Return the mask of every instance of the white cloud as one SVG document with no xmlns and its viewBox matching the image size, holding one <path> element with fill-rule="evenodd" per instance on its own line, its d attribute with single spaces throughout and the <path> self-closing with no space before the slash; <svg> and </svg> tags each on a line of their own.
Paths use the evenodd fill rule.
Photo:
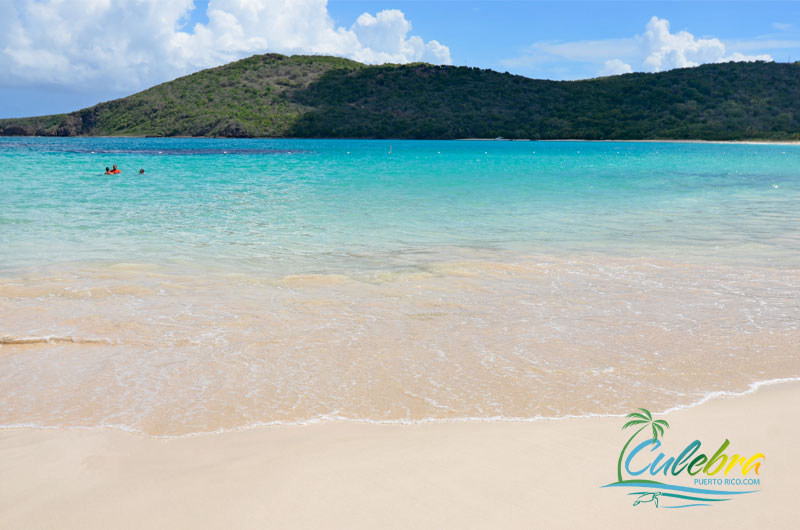
<svg viewBox="0 0 800 530">
<path fill-rule="evenodd" d="M 398 10 L 384 10 L 373 16 L 367 12 L 361 15 L 351 29 L 365 49 L 364 53 L 354 55 L 357 59 L 366 62 L 391 62 L 400 63 L 409 62 L 408 58 L 439 64 L 450 63 L 449 49 L 436 41 L 424 42 L 419 36 L 406 37 L 412 28 L 411 23 L 406 20 L 402 12 Z"/>
<path fill-rule="evenodd" d="M 556 61 L 569 61 L 593 63 L 600 64 L 611 56 L 622 57 L 629 56 L 633 58 L 637 48 L 633 38 L 621 39 L 589 40 L 580 41 L 562 42 L 541 41 L 531 44 L 521 56 L 501 60 L 502 65 L 513 68 L 524 68 Z"/>
<path fill-rule="evenodd" d="M 0 84 L 8 86 L 31 86 L 45 84 L 69 87 L 104 87 L 115 90 L 137 89 L 203 68 L 221 64 L 257 53 L 271 52 L 338 55 L 369 63 L 425 61 L 443 64 L 451 64 L 448 46 L 410 34 L 412 26 L 400 10 L 386 10 L 373 15 L 364 12 L 350 28 L 337 26 L 328 14 L 327 0 L 210 0 L 207 11 L 208 23 L 182 28 L 195 6 L 191 0 L 0 0 L 0 69 L 3 73 Z"/>
<path fill-rule="evenodd" d="M 735 61 L 773 61 L 769 55 L 746 55 L 736 52 L 730 55 L 726 55 L 726 47 L 718 38 L 704 39 L 698 39 L 686 30 L 671 34 L 669 21 L 653 16 L 647 25 L 645 33 L 641 39 L 646 55 L 643 64 L 645 69 L 656 72 L 676 68 L 691 67 L 706 63 L 715 63 Z"/>
<path fill-rule="evenodd" d="M 787 31 L 791 29 L 793 25 L 789 23 L 773 22 L 772 27 L 780 31 Z"/>
<path fill-rule="evenodd" d="M 522 55 L 500 61 L 504 66 L 551 72 L 565 71 L 565 65 L 571 65 L 573 71 L 580 71 L 590 75 L 611 75 L 636 71 L 661 71 L 674 68 L 696 66 L 702 64 L 735 61 L 773 61 L 769 54 L 746 54 L 742 52 L 764 50 L 770 42 L 764 41 L 732 42 L 729 47 L 718 38 L 697 38 L 687 31 L 671 32 L 669 21 L 653 16 L 646 25 L 644 34 L 630 37 L 587 41 L 557 42 L 536 42 L 529 46 Z M 794 43 L 786 41 L 786 47 Z M 735 51 L 729 52 L 730 47 Z"/>
<path fill-rule="evenodd" d="M 624 62 L 619 59 L 613 59 L 611 60 L 606 60 L 603 67 L 599 72 L 601 76 L 620 75 L 618 74 L 632 73 L 633 71 L 632 67 L 628 64 Z"/>
</svg>

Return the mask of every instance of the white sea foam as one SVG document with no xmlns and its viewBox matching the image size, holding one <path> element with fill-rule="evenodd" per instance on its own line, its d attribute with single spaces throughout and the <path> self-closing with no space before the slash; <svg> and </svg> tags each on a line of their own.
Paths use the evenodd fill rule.
<svg viewBox="0 0 800 530">
<path fill-rule="evenodd" d="M 154 435 L 129 425 L 101 423 L 97 425 L 46 425 L 34 423 L 24 423 L 0 424 L 0 430 L 30 429 L 45 430 L 114 430 L 155 439 L 167 439 L 217 435 L 233 432 L 241 432 L 257 429 L 275 427 L 298 427 L 334 423 L 347 423 L 385 425 L 410 425 L 465 423 L 490 423 L 494 422 L 513 423 L 527 423 L 549 421 L 563 421 L 596 418 L 625 418 L 627 413 L 598 413 L 570 414 L 554 416 L 512 417 L 505 416 L 436 418 L 404 419 L 377 419 L 348 417 L 334 414 L 317 416 L 309 419 L 292 421 L 260 421 L 225 429 L 221 428 L 209 431 L 201 431 L 175 435 Z M 661 412 L 652 412 L 653 415 L 663 415 L 696 407 L 718 398 L 731 398 L 742 397 L 753 393 L 764 387 L 779 384 L 800 383 L 800 377 L 790 377 L 753 382 L 744 391 L 716 391 L 705 394 L 702 398 L 690 403 L 671 407 Z"/>
<path fill-rule="evenodd" d="M 431 263 L 424 268 L 365 275 L 319 274 L 278 278 L 216 272 L 200 275 L 101 268 L 8 280 L 0 284 L 0 298 L 7 332 L 0 357 L 0 423 L 45 425 L 123 425 L 136 432 L 169 436 L 266 424 L 300 424 L 323 421 L 364 421 L 408 423 L 431 421 L 532 421 L 617 411 L 643 405 L 656 411 L 701 400 L 714 392 L 746 387 L 755 378 L 767 380 L 800 371 L 794 351 L 798 340 L 798 322 L 786 316 L 797 310 L 796 292 L 800 279 L 796 271 L 740 267 L 687 265 L 605 257 L 563 258 L 483 252 L 471 259 Z M 722 367 L 712 381 L 684 375 L 710 363 Z M 108 296 L 72 296 L 83 291 L 112 294 Z"/>
<path fill-rule="evenodd" d="M 106 338 L 94 338 L 86 337 L 64 336 L 51 335 L 39 336 L 24 336 L 0 335 L 0 345 L 12 345 L 35 344 L 46 343 L 50 344 L 61 343 L 92 344 L 115 344 L 114 340 Z"/>
</svg>

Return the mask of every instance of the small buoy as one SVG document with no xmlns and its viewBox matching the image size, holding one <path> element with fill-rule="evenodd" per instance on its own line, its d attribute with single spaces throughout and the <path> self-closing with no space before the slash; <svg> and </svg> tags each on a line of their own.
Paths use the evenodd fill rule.
<svg viewBox="0 0 800 530">
<path fill-rule="evenodd" d="M 778 189 L 779 187 L 779 185 L 773 185 L 773 188 Z"/>
<path fill-rule="evenodd" d="M 350 154 L 349 150 L 346 154 Z"/>
</svg>

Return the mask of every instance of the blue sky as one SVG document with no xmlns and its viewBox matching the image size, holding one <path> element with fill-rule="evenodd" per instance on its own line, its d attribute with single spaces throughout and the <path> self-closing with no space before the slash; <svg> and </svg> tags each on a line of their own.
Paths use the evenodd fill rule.
<svg viewBox="0 0 800 530">
<path fill-rule="evenodd" d="M 450 46 L 454 64 L 485 67 L 533 77 L 556 79 L 594 78 L 598 73 L 578 62 L 563 62 L 556 68 L 535 68 L 507 67 L 502 61 L 522 54 L 532 43 L 544 41 L 563 42 L 624 38 L 643 33 L 646 24 L 653 15 L 669 20 L 673 31 L 686 30 L 698 37 L 711 36 L 725 41 L 758 40 L 794 40 L 793 48 L 772 48 L 765 42 L 764 53 L 771 53 L 775 61 L 786 61 L 794 53 L 794 60 L 800 60 L 800 2 L 721 2 L 652 1 L 620 2 L 596 1 L 589 2 L 569 1 L 551 2 L 529 1 L 484 1 L 480 2 L 434 1 L 345 1 L 329 1 L 329 12 L 341 23 L 355 19 L 361 12 L 392 8 L 401 9 L 413 24 L 415 32 L 426 38 L 434 38 Z M 779 30 L 773 24 L 790 26 Z"/>
<path fill-rule="evenodd" d="M 0 105 L 0 118 L 70 111 L 134 92 L 187 73 L 265 51 L 288 53 L 330 53 L 372 63 L 422 60 L 437 63 L 477 66 L 539 78 L 578 79 L 635 71 L 659 71 L 681 66 L 731 60 L 800 60 L 800 2 L 638 2 L 438 1 L 402 1 L 294 0 L 288 9 L 282 0 L 212 0 L 210 11 L 208 0 L 112 0 L 108 5 L 87 0 L 0 0 Z"/>
</svg>

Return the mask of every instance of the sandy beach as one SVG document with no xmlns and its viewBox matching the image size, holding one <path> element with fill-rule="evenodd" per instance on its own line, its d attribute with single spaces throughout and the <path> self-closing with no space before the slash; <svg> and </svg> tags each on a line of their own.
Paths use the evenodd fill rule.
<svg viewBox="0 0 800 530">
<path fill-rule="evenodd" d="M 800 383 L 784 383 L 763 387 L 745 396 L 716 398 L 698 406 L 664 415 L 672 426 L 665 437 L 677 451 L 696 438 L 712 451 L 727 437 L 733 450 L 748 454 L 762 452 L 767 456 L 760 470 L 760 492 L 708 507 L 677 510 L 656 509 L 651 505 L 632 506 L 631 498 L 614 488 L 600 488 L 614 479 L 616 458 L 628 434 L 620 430 L 623 418 L 607 417 L 521 423 L 499 422 L 434 423 L 409 425 L 342 423 L 258 428 L 239 432 L 165 439 L 150 438 L 111 430 L 11 429 L 0 432 L 0 528 L 535 528 L 673 528 L 682 525 L 734 528 L 796 528 L 792 481 L 800 472 L 794 453 L 800 428 L 792 419 L 800 394 Z"/>
<path fill-rule="evenodd" d="M 459 138 L 454 141 L 515 141 L 526 142 L 530 141 L 545 142 L 590 142 L 595 143 L 599 142 L 610 143 L 665 143 L 688 144 L 717 144 L 748 145 L 776 145 L 789 146 L 800 145 L 800 141 L 794 140 L 788 140 L 784 141 L 776 140 L 762 140 L 754 139 L 732 140 L 712 140 L 690 139 L 638 139 L 634 140 L 620 139 L 601 139 L 603 140 L 566 138 L 562 139 L 544 139 L 536 140 L 519 138 L 509 139 L 503 138 L 499 139 L 493 138 Z"/>
</svg>

